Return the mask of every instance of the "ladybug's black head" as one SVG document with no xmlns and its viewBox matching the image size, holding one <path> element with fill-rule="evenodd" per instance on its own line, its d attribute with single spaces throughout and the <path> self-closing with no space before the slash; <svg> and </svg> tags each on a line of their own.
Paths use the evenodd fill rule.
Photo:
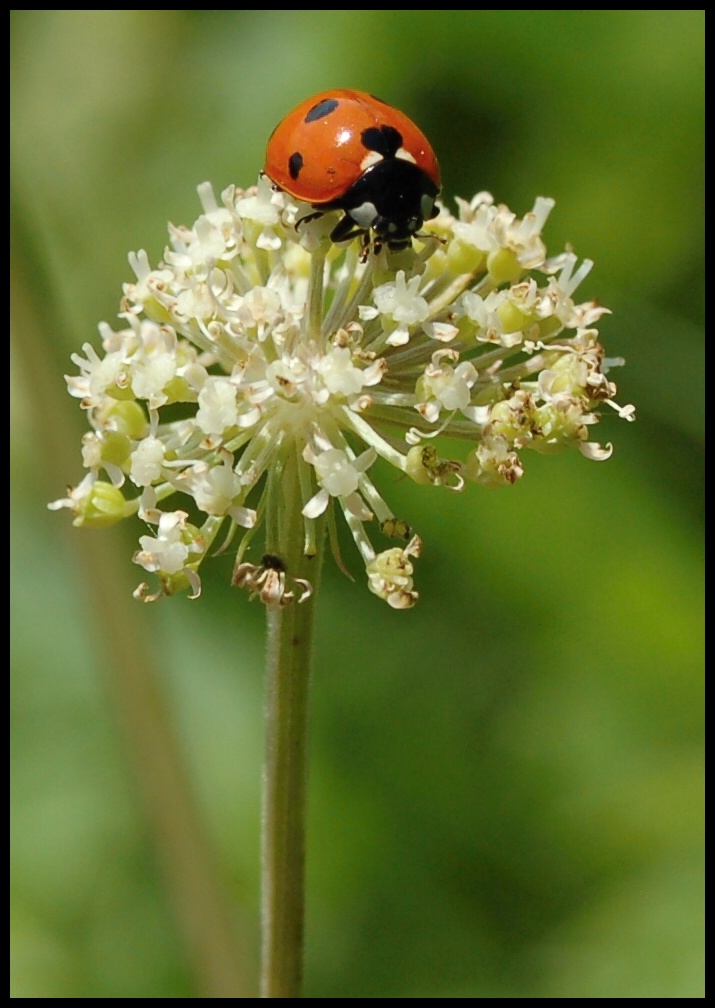
<svg viewBox="0 0 715 1008">
<path fill-rule="evenodd" d="M 371 230 L 393 251 L 409 247 L 413 237 L 425 222 L 438 214 L 434 203 L 440 189 L 425 172 L 412 162 L 399 157 L 382 159 L 367 169 L 342 197 L 323 209 L 343 209 L 346 214 L 333 231 L 330 239 L 339 242 Z"/>
</svg>

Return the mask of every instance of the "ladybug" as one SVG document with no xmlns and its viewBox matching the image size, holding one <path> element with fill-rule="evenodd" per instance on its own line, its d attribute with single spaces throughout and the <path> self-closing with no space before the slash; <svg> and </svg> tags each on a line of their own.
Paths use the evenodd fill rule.
<svg viewBox="0 0 715 1008">
<path fill-rule="evenodd" d="M 342 242 L 362 234 L 367 246 L 370 242 L 370 232 L 374 232 L 376 251 L 385 243 L 390 250 L 406 249 L 423 223 L 438 214 L 435 204 L 441 185 L 440 168 L 430 143 L 418 127 L 402 112 L 366 92 L 348 89 L 336 89 L 314 95 L 297 106 L 275 128 L 267 143 L 264 172 L 275 186 L 295 198 L 311 205 L 317 212 L 306 220 L 334 210 L 345 212 L 330 234 L 332 242 Z"/>
</svg>

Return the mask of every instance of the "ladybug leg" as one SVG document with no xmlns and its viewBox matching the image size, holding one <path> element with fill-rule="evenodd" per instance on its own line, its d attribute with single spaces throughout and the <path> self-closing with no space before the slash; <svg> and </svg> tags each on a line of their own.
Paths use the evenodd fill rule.
<svg viewBox="0 0 715 1008">
<path fill-rule="evenodd" d="M 414 236 L 424 242 L 432 240 L 437 244 L 446 245 L 448 241 L 444 238 L 431 232 L 416 232 Z"/>
<path fill-rule="evenodd" d="M 363 228 L 356 226 L 355 221 L 346 213 L 344 217 L 339 221 L 330 234 L 330 240 L 335 243 L 349 240 L 360 235 L 367 235 L 367 231 Z"/>
<path fill-rule="evenodd" d="M 311 222 L 318 219 L 325 214 L 323 211 L 317 211 L 307 215 L 297 220 L 295 225 L 296 229 L 301 225 Z"/>
<path fill-rule="evenodd" d="M 369 232 L 363 232 L 362 247 L 360 254 L 360 262 L 364 264 L 368 259 L 371 249 L 373 246 L 376 253 L 380 250 L 376 241 L 374 247 L 373 242 L 371 241 Z"/>
</svg>

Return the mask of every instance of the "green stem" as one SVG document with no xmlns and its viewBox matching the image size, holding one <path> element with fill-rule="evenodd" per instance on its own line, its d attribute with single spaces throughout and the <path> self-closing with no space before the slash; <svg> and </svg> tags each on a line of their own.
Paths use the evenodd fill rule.
<svg viewBox="0 0 715 1008">
<path fill-rule="evenodd" d="M 288 575 L 288 588 L 293 577 L 310 579 L 314 589 L 313 595 L 302 603 L 269 606 L 267 612 L 267 672 L 265 715 L 265 758 L 263 788 L 261 870 L 262 956 L 260 997 L 301 997 L 304 934 L 305 840 L 308 719 L 308 698 L 315 602 L 322 552 L 322 535 L 319 540 L 318 555 L 308 558 L 303 553 L 303 530 L 296 460 L 290 460 L 275 491 L 283 499 L 270 502 L 284 519 L 280 524 L 280 554 Z"/>
</svg>

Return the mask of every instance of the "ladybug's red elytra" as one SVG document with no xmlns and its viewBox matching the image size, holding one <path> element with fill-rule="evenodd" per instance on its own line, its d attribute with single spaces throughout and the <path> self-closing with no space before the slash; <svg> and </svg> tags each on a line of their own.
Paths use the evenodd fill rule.
<svg viewBox="0 0 715 1008">
<path fill-rule="evenodd" d="M 437 216 L 435 204 L 441 185 L 439 164 L 429 142 L 422 132 L 405 114 L 366 92 L 348 89 L 337 89 L 313 95 L 297 106 L 275 128 L 267 144 L 264 172 L 275 186 L 297 199 L 310 204 L 319 214 L 340 209 L 345 213 L 329 236 L 337 243 L 363 234 L 368 243 L 370 232 L 374 232 L 376 247 L 385 244 L 392 250 L 406 249 L 425 221 Z"/>
</svg>

